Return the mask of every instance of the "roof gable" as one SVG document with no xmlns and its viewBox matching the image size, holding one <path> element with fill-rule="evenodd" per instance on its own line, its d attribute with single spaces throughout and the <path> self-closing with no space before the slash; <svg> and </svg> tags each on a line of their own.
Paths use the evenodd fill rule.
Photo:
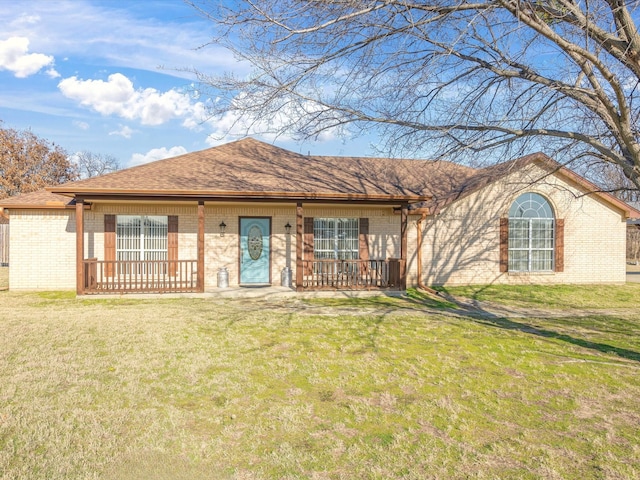
<svg viewBox="0 0 640 480">
<path fill-rule="evenodd" d="M 535 153 L 510 161 L 490 166 L 479 170 L 456 188 L 444 196 L 435 198 L 428 202 L 424 202 L 421 210 L 432 214 L 436 213 L 446 206 L 502 179 L 513 172 L 521 170 L 532 164 L 539 166 L 550 175 L 557 175 L 565 181 L 576 186 L 586 194 L 595 196 L 609 205 L 622 211 L 627 218 L 640 218 L 640 211 L 609 193 L 603 191 L 596 185 L 542 153 Z"/>
</svg>

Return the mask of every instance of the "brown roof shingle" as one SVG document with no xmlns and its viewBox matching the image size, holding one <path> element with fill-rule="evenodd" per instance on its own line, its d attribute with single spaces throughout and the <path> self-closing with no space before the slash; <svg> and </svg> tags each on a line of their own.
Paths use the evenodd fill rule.
<svg viewBox="0 0 640 480">
<path fill-rule="evenodd" d="M 0 208 L 59 208 L 71 207 L 76 204 L 74 199 L 67 196 L 57 194 L 44 190 L 40 190 L 33 192 L 6 198 L 0 201 Z"/>
<path fill-rule="evenodd" d="M 100 196 L 183 197 L 243 199 L 250 198 L 343 200 L 404 201 L 412 202 L 414 211 L 434 213 L 449 204 L 533 162 L 576 183 L 626 212 L 627 216 L 638 217 L 640 213 L 611 195 L 599 192 L 596 186 L 542 154 L 538 153 L 478 170 L 445 161 L 438 161 L 356 157 L 306 156 L 249 138 L 216 147 L 162 160 L 93 178 L 51 187 L 47 190 L 1 200 L 0 207 L 23 208 L 70 208 L 76 203 L 68 197 L 76 195 L 96 198 Z"/>
<path fill-rule="evenodd" d="M 430 198 L 436 190 L 445 190 L 473 174 L 472 169 L 447 162 L 374 158 L 305 156 L 248 138 L 220 146 L 123 170 L 98 177 L 51 187 L 52 192 L 67 194 L 97 194 L 204 195 L 240 198 L 249 196 L 319 198 L 369 198 L 414 200 Z"/>
</svg>

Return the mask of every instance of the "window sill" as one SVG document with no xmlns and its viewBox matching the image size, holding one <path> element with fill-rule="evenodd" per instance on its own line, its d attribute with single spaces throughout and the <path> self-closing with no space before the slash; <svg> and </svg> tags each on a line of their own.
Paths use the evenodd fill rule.
<svg viewBox="0 0 640 480">
<path fill-rule="evenodd" d="M 516 271 L 509 271 L 508 274 L 510 276 L 551 276 L 556 274 L 556 272 L 552 271 L 532 271 L 534 272 L 524 271 L 520 272 Z"/>
</svg>

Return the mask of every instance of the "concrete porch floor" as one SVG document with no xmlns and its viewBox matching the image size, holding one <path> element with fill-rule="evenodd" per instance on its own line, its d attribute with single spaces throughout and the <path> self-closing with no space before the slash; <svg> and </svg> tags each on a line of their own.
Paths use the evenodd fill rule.
<svg viewBox="0 0 640 480">
<path fill-rule="evenodd" d="M 140 293 L 122 294 L 112 294 L 84 295 L 78 298 L 88 299 L 93 298 L 137 298 L 141 299 L 158 298 L 187 298 L 256 299 L 301 298 L 348 298 L 382 296 L 402 296 L 407 292 L 394 290 L 329 290 L 297 292 L 293 289 L 280 286 L 269 286 L 265 287 L 234 287 L 206 289 L 204 293 L 154 293 L 144 294 Z"/>
<path fill-rule="evenodd" d="M 368 297 L 384 295 L 387 296 L 400 296 L 406 293 L 404 291 L 388 290 L 313 290 L 298 292 L 291 288 L 279 286 L 272 286 L 270 287 L 239 287 L 217 288 L 206 290 L 204 295 L 221 298 L 284 298 L 288 297 L 295 298 L 315 298 Z"/>
</svg>

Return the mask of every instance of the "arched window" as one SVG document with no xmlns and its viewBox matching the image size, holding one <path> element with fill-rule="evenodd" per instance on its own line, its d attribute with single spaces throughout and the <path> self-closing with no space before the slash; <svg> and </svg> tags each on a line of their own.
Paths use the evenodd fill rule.
<svg viewBox="0 0 640 480">
<path fill-rule="evenodd" d="M 555 218 L 551 205 L 543 196 L 536 193 L 524 193 L 518 197 L 510 207 L 508 223 L 508 270 L 525 272 L 548 271 L 555 271 Z"/>
</svg>

